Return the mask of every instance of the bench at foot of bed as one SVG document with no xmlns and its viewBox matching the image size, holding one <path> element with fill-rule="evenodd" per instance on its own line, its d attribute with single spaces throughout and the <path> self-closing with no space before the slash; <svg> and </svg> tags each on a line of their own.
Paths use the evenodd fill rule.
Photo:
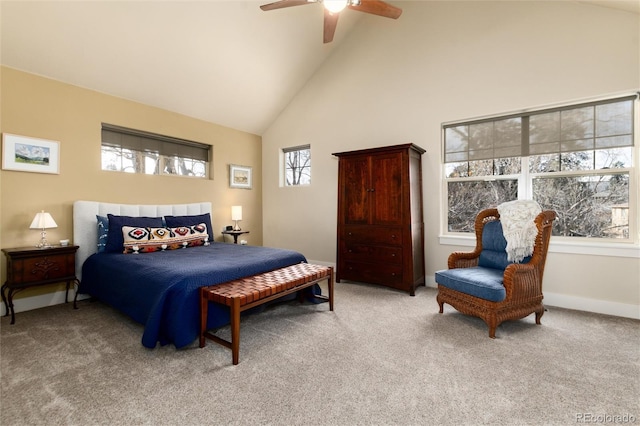
<svg viewBox="0 0 640 426">
<path fill-rule="evenodd" d="M 240 313 L 243 311 L 311 286 L 327 279 L 328 285 L 328 296 L 316 295 L 317 298 L 329 301 L 329 309 L 333 312 L 333 292 L 334 276 L 332 267 L 302 263 L 294 265 L 249 277 L 239 279 L 216 285 L 200 288 L 201 313 L 200 348 L 204 348 L 206 337 L 231 349 L 233 364 L 237 365 L 239 361 Z M 207 331 L 206 326 L 209 301 L 230 306 L 231 322 L 231 343 Z"/>
</svg>

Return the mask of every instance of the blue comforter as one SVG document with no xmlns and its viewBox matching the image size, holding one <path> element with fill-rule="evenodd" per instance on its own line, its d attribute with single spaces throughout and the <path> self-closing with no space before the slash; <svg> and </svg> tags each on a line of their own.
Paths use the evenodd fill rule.
<svg viewBox="0 0 640 426">
<path fill-rule="evenodd" d="M 97 253 L 90 256 L 83 265 L 79 293 L 88 294 L 114 307 L 145 326 L 141 344 L 152 349 L 158 342 L 162 345 L 172 343 L 178 348 L 190 345 L 199 335 L 200 321 L 199 288 L 265 272 L 275 269 L 306 261 L 303 255 L 295 251 L 255 246 L 247 246 L 224 243 L 213 243 L 207 246 L 140 254 Z M 209 308 L 208 329 L 217 328 L 229 323 L 229 313 L 227 307 L 211 304 Z"/>
</svg>

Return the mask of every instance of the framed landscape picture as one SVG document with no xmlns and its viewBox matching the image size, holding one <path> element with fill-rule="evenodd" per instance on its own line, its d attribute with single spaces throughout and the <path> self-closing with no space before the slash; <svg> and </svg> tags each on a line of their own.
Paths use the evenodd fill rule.
<svg viewBox="0 0 640 426">
<path fill-rule="evenodd" d="M 2 162 L 2 169 L 7 170 L 55 174 L 59 174 L 59 157 L 60 151 L 59 142 L 55 141 L 34 138 L 5 133 L 3 133 Z"/>
<path fill-rule="evenodd" d="M 252 171 L 251 167 L 245 166 L 236 165 L 230 164 L 230 187 L 235 188 L 252 189 Z"/>
</svg>

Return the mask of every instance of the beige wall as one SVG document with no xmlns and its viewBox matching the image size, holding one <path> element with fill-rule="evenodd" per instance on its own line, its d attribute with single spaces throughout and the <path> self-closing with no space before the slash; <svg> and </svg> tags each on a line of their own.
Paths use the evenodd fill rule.
<svg viewBox="0 0 640 426">
<path fill-rule="evenodd" d="M 245 237 L 251 245 L 262 245 L 261 137 L 188 117 L 3 67 L 0 74 L 1 117 L 0 128 L 2 132 L 60 141 L 60 175 L 4 171 L 0 172 L 0 247 L 31 246 L 40 238 L 39 232 L 28 229 L 35 213 L 43 209 L 51 213 L 59 227 L 47 232 L 48 239 L 53 242 L 63 238 L 72 238 L 72 202 L 82 199 L 118 203 L 141 204 L 166 204 L 210 201 L 213 205 L 212 219 L 216 240 L 220 242 L 222 225 L 231 225 L 230 209 L 231 205 L 243 205 L 242 227 L 251 231 Z M 212 177 L 208 180 L 165 176 L 151 176 L 102 171 L 100 159 L 100 131 L 102 122 L 173 136 L 212 145 L 213 149 Z M 239 164 L 253 167 L 254 189 L 229 189 L 228 164 Z M 17 298 L 57 290 L 54 286 L 21 292 Z M 2 282 L 6 279 L 4 255 L 2 261 Z"/>
<path fill-rule="evenodd" d="M 345 42 L 283 112 L 263 137 L 264 244 L 295 248 L 316 261 L 335 262 L 337 182 L 337 160 L 330 154 L 341 151 L 411 142 L 427 149 L 423 162 L 427 274 L 432 281 L 434 272 L 445 267 L 448 253 L 466 248 L 440 244 L 442 184 L 440 123 L 640 89 L 640 18 L 637 14 L 575 2 L 467 2 L 393 2 L 405 10 L 398 21 L 366 16 Z M 573 308 L 601 309 L 613 314 L 619 309 L 640 318 L 640 264 L 637 247 L 627 252 L 631 257 L 581 255 L 553 252 L 549 259 L 544 282 L 546 301 Z M 279 188 L 278 183 L 278 152 L 281 147 L 312 144 L 312 186 L 304 188 Z"/>
</svg>

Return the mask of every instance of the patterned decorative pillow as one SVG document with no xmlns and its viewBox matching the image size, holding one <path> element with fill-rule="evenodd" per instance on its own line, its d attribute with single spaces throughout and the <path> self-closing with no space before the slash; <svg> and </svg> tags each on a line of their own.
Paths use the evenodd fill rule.
<svg viewBox="0 0 640 426">
<path fill-rule="evenodd" d="M 122 231 L 124 243 L 124 253 L 144 253 L 198 246 L 205 245 L 209 245 L 207 229 L 205 223 L 200 224 L 191 226 L 181 226 L 172 228 L 168 227 L 145 227 L 123 226 Z"/>
<path fill-rule="evenodd" d="M 107 240 L 105 248 L 105 252 L 110 253 L 121 253 L 123 249 L 123 237 L 122 228 L 123 226 L 146 227 L 163 227 L 163 221 L 162 217 L 139 217 L 123 216 L 108 214 L 109 228 Z"/>
<path fill-rule="evenodd" d="M 209 213 L 198 215 L 170 216 L 172 215 L 163 216 L 163 219 L 165 222 L 163 226 L 173 227 L 198 225 L 199 224 L 204 223 L 209 231 L 210 237 L 209 241 L 213 242 L 213 230 L 211 222 L 211 217 Z"/>
</svg>

